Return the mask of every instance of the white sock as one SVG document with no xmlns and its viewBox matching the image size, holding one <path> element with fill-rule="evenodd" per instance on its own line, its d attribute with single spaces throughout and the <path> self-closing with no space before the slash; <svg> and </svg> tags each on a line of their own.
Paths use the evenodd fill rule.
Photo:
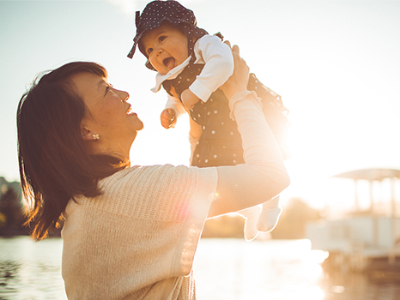
<svg viewBox="0 0 400 300">
<path fill-rule="evenodd" d="M 257 225 L 261 209 L 259 205 L 252 207 L 239 211 L 238 213 L 246 219 L 244 229 L 244 234 L 246 241 L 250 241 L 254 239 L 255 239 L 258 234 Z"/>
<path fill-rule="evenodd" d="M 279 196 L 276 197 L 262 204 L 262 210 L 259 216 L 258 221 L 256 227 L 258 231 L 265 232 L 269 232 L 273 230 L 277 224 L 282 210 L 279 205 Z"/>
</svg>

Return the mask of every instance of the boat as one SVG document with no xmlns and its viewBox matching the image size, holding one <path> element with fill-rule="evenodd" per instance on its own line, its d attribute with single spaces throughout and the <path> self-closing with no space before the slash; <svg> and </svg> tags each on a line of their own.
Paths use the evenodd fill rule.
<svg viewBox="0 0 400 300">
<path fill-rule="evenodd" d="M 333 177 L 354 181 L 354 205 L 352 211 L 339 217 L 327 217 L 321 221 L 307 223 L 306 228 L 306 237 L 311 241 L 312 249 L 327 251 L 329 255 L 324 263 L 327 267 L 335 269 L 348 269 L 356 271 L 385 271 L 386 275 L 392 272 L 395 279 L 400 281 L 400 219 L 396 211 L 396 203 L 395 191 L 396 183 L 400 177 L 400 170 L 394 169 L 359 169 L 335 175 Z M 378 208 L 381 204 L 376 201 L 374 188 L 381 186 L 383 181 L 390 182 L 390 207 L 384 212 Z M 365 209 L 360 209 L 358 183 L 367 180 L 369 188 L 369 207 Z"/>
</svg>

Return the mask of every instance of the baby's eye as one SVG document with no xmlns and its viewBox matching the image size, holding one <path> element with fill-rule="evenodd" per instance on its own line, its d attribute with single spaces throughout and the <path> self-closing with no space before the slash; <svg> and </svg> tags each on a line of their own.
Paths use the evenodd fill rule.
<svg viewBox="0 0 400 300">
<path fill-rule="evenodd" d="M 160 36 L 159 38 L 159 42 L 163 42 L 161 41 L 165 40 L 166 36 Z"/>
<path fill-rule="evenodd" d="M 153 50 L 152 48 L 148 48 L 147 51 L 148 56 Z"/>
</svg>

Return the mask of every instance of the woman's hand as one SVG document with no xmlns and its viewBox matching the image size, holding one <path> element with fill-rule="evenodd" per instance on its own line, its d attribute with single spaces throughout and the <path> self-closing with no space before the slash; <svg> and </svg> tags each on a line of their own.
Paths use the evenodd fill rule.
<svg viewBox="0 0 400 300">
<path fill-rule="evenodd" d="M 232 52 L 234 60 L 234 71 L 232 75 L 220 88 L 224 93 L 228 100 L 237 93 L 248 90 L 247 88 L 249 77 L 249 68 L 243 58 L 240 57 L 240 53 L 239 48 L 236 44 L 232 48 Z M 224 42 L 230 47 L 229 40 Z"/>
</svg>

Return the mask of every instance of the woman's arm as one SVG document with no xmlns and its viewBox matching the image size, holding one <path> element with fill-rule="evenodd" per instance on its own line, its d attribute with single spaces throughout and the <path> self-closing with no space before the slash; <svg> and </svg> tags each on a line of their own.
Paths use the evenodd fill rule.
<svg viewBox="0 0 400 300">
<path fill-rule="evenodd" d="M 232 51 L 235 63 L 235 70 L 233 75 L 221 88 L 229 100 L 231 111 L 231 116 L 235 118 L 242 138 L 244 153 L 245 164 L 234 166 L 225 166 L 217 167 L 218 177 L 217 193 L 207 216 L 212 217 L 227 213 L 236 211 L 262 203 L 273 198 L 284 190 L 289 184 L 289 178 L 278 146 L 261 110 L 261 101 L 254 92 L 247 91 L 247 85 L 249 69 L 244 61 L 239 55 L 239 50 L 238 46 L 233 46 Z"/>
</svg>

